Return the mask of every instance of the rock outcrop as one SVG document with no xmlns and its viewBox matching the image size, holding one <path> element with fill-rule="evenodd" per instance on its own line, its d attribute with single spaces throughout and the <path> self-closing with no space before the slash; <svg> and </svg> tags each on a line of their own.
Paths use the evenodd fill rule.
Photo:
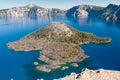
<svg viewBox="0 0 120 80">
<path fill-rule="evenodd" d="M 38 16 L 36 17 L 43 16 L 54 16 L 52 15 L 56 16 L 54 15 L 61 16 L 65 15 L 65 11 L 64 10 L 56 9 L 57 8 L 48 9 L 41 7 L 38 6 L 34 4 L 28 4 L 28 5 L 21 7 L 15 7 L 7 9 L 1 9 L 0 12 L 0 17 L 31 17 Z"/>
<path fill-rule="evenodd" d="M 94 70 L 84 69 L 81 73 L 75 74 L 77 73 L 70 73 L 72 74 L 63 78 L 57 79 L 60 80 L 120 80 L 120 71 L 104 70 L 105 69 Z"/>
</svg>

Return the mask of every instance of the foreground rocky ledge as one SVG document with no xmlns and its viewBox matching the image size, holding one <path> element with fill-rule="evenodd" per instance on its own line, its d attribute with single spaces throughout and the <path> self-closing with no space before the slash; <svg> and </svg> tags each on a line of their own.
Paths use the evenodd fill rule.
<svg viewBox="0 0 120 80">
<path fill-rule="evenodd" d="M 63 65 L 67 63 L 72 63 L 69 65 L 76 67 L 78 67 L 77 63 L 74 62 L 79 62 L 83 60 L 89 56 L 87 56 L 84 54 L 84 50 L 83 50 L 78 46 L 81 44 L 85 44 L 90 42 L 97 43 L 106 43 L 111 41 L 111 39 L 110 38 L 106 38 L 98 37 L 94 35 L 91 33 L 77 31 L 77 30 L 69 26 L 64 23 L 58 22 L 54 22 L 49 25 L 28 35 L 21 39 L 17 41 L 8 43 L 8 47 L 17 51 L 24 51 L 39 50 L 43 50 L 40 53 L 39 58 L 38 56 L 38 61 L 35 61 L 34 64 L 36 65 L 36 69 L 47 72 L 49 72 L 54 69 L 61 68 L 61 70 L 64 70 L 68 68 L 66 65 L 61 67 L 61 65 Z M 39 60 L 45 62 L 45 64 L 41 64 L 39 61 Z"/>
<path fill-rule="evenodd" d="M 72 74 L 63 78 L 57 79 L 60 80 L 120 80 L 120 71 L 104 70 L 105 69 L 94 70 L 84 69 L 81 73 L 75 74 L 77 73 L 70 73 Z"/>
</svg>

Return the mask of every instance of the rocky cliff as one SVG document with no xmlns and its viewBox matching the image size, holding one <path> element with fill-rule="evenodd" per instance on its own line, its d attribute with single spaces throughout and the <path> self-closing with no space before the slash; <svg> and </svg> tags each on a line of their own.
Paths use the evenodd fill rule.
<svg viewBox="0 0 120 80">
<path fill-rule="evenodd" d="M 57 8 L 48 9 L 40 7 L 34 4 L 28 4 L 28 5 L 21 7 L 15 7 L 7 9 L 4 9 L 0 10 L 0 17 L 30 17 L 39 16 L 43 16 L 56 15 L 61 16 L 65 15 L 65 11 L 64 10 L 56 9 Z"/>
<path fill-rule="evenodd" d="M 69 17 L 80 17 L 85 18 L 90 17 L 91 18 L 92 17 L 101 18 L 109 22 L 113 22 L 118 23 L 120 22 L 120 5 L 110 4 L 108 6 L 104 8 L 104 7 L 89 5 L 82 5 L 76 6 L 66 11 L 66 16 Z"/>
<path fill-rule="evenodd" d="M 75 74 L 77 73 L 70 73 L 72 74 L 63 78 L 57 80 L 120 80 L 120 71 L 104 70 L 105 69 L 94 70 L 84 69 L 81 73 Z"/>
<path fill-rule="evenodd" d="M 7 9 L 1 9 L 0 12 L 0 17 L 31 17 L 38 16 L 36 17 L 45 16 L 64 16 L 66 15 L 68 17 L 80 17 L 85 18 L 92 17 L 101 18 L 107 21 L 112 22 L 119 23 L 120 21 L 120 7 L 119 5 L 111 4 L 110 4 L 106 7 L 105 8 L 103 7 L 91 5 L 81 5 L 73 7 L 67 10 L 66 11 L 54 8 L 49 9 L 37 6 L 38 5 L 32 4 L 28 4 L 28 5 L 21 7 L 15 7 Z"/>
<path fill-rule="evenodd" d="M 66 16 L 69 17 L 80 17 L 84 18 L 88 17 L 89 13 L 94 10 L 100 10 L 104 8 L 102 7 L 90 5 L 80 5 L 78 6 L 72 7 L 72 8 L 66 11 Z M 93 15 L 94 15 L 94 14 L 93 13 Z"/>
<path fill-rule="evenodd" d="M 100 13 L 98 16 L 103 18 L 107 21 L 112 21 L 113 22 L 120 21 L 120 6 L 118 5 L 113 4 L 109 4 L 107 7 L 100 11 L 101 15 Z"/>
</svg>

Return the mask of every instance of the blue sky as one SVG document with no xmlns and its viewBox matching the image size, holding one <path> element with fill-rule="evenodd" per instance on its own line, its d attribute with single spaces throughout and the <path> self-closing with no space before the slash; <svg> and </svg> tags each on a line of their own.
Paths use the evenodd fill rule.
<svg viewBox="0 0 120 80">
<path fill-rule="evenodd" d="M 0 0 L 0 9 L 3 9 L 13 7 L 23 6 L 28 4 L 31 3 L 36 4 L 42 7 L 49 8 L 54 8 L 67 9 L 77 5 L 84 4 L 96 5 L 101 6 L 106 6 L 110 3 L 111 3 L 115 4 L 120 5 L 120 0 Z"/>
</svg>

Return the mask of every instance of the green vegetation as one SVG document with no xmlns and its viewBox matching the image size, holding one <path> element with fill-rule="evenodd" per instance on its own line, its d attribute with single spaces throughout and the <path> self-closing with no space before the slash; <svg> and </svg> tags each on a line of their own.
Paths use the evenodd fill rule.
<svg viewBox="0 0 120 80">
<path fill-rule="evenodd" d="M 101 38 L 96 36 L 91 33 L 77 31 L 77 30 L 69 26 L 66 26 L 70 28 L 73 33 L 71 37 L 66 36 L 66 32 L 65 34 L 64 32 L 58 35 L 54 33 L 52 28 L 46 28 L 46 27 L 39 30 L 27 36 L 27 38 L 36 39 L 36 40 L 43 39 L 50 41 L 63 42 L 68 43 L 72 44 L 70 43 L 80 44 L 78 43 L 91 42 L 89 41 L 96 42 L 97 44 L 98 41 L 103 42 L 107 42 L 111 40 L 110 38 Z"/>
<path fill-rule="evenodd" d="M 79 54 L 84 52 L 83 51 L 83 50 L 78 47 L 74 47 L 70 46 L 69 47 L 65 49 L 62 55 L 62 57 L 66 59 L 67 58 L 74 57 L 74 56 Z"/>
<path fill-rule="evenodd" d="M 55 58 L 51 56 L 46 57 L 50 60 L 55 60 Z"/>
<path fill-rule="evenodd" d="M 107 42 L 111 40 L 110 38 L 104 38 L 98 37 L 92 34 L 93 33 L 81 32 L 71 27 L 66 25 L 73 33 L 72 36 L 68 37 L 65 32 L 60 33 L 62 34 L 57 35 L 57 33 L 54 33 L 54 29 L 52 28 L 50 28 L 46 27 L 39 30 L 33 33 L 26 37 L 38 40 L 42 39 L 54 42 L 61 42 L 69 44 L 67 48 L 63 51 L 62 50 L 61 54 L 62 52 L 61 57 L 66 58 L 72 57 L 78 54 L 83 52 L 84 51 L 77 46 L 79 45 L 75 46 L 70 45 L 73 44 L 77 44 L 87 42 L 93 42 L 98 43 L 103 42 Z M 51 56 L 49 56 L 48 59 L 51 60 L 55 60 L 55 58 Z"/>
<path fill-rule="evenodd" d="M 41 39 L 45 39 L 50 40 L 48 39 L 52 40 L 54 38 L 52 38 L 54 35 L 55 34 L 52 35 L 52 32 L 54 30 L 50 29 L 43 28 L 39 30 L 35 32 L 34 32 L 27 36 L 27 38 L 29 38 L 37 40 Z M 51 38 L 50 36 L 51 34 L 52 36 Z"/>
</svg>

